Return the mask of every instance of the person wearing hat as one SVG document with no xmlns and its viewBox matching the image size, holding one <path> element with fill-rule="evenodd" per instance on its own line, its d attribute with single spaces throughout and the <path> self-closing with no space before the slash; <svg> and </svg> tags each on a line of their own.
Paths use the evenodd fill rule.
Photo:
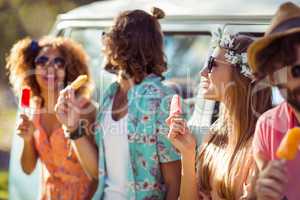
<svg viewBox="0 0 300 200">
<path fill-rule="evenodd" d="M 300 200 L 300 192 L 299 188 L 300 182 L 300 152 L 294 160 L 290 161 L 283 161 L 276 157 L 276 151 L 281 141 L 289 129 L 300 125 L 300 7 L 290 2 L 281 5 L 275 15 L 268 30 L 263 37 L 254 42 L 248 49 L 248 60 L 253 73 L 258 80 L 264 79 L 273 86 L 278 88 L 285 101 L 262 115 L 257 122 L 253 143 L 253 150 L 255 159 L 260 172 L 256 187 L 257 200 L 265 199 L 277 199 Z"/>
</svg>

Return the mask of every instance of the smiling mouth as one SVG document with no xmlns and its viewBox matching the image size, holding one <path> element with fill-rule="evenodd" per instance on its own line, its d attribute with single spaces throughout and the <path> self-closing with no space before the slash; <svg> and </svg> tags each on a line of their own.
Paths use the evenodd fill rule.
<svg viewBox="0 0 300 200">
<path fill-rule="evenodd" d="M 55 76 L 47 76 L 43 77 L 44 80 L 49 81 L 56 81 L 57 79 L 57 77 Z"/>
</svg>

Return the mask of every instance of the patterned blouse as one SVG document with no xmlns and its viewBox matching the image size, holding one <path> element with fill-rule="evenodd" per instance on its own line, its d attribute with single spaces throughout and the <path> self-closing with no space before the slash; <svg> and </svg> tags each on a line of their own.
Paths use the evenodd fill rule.
<svg viewBox="0 0 300 200">
<path fill-rule="evenodd" d="M 180 157 L 169 141 L 167 135 L 169 130 L 165 121 L 169 114 L 170 102 L 174 93 L 171 89 L 163 85 L 160 77 L 152 74 L 143 80 L 143 82 L 131 88 L 128 94 L 128 140 L 129 144 L 130 160 L 128 168 L 128 199 L 133 200 L 141 200 L 164 199 L 166 193 L 166 189 L 163 180 L 162 173 L 160 169 L 160 163 L 165 163 L 173 161 L 180 160 Z M 97 118 L 96 141 L 99 148 L 99 181 L 98 188 L 93 200 L 98 200 L 103 199 L 105 185 L 105 181 L 107 177 L 106 171 L 103 138 L 103 131 L 101 125 L 104 118 L 104 114 L 106 110 L 112 102 L 119 86 L 118 83 L 113 83 L 106 92 L 100 105 L 100 111 Z"/>
</svg>

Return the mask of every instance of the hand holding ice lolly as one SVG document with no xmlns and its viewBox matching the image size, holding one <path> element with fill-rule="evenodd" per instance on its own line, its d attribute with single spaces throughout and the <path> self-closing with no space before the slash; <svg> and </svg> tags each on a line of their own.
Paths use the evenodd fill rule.
<svg viewBox="0 0 300 200">
<path fill-rule="evenodd" d="M 285 160 L 294 160 L 297 154 L 299 148 L 300 140 L 300 129 L 299 127 L 295 127 L 295 128 L 290 129 L 284 137 L 280 144 L 280 145 L 277 150 L 276 155 L 279 158 Z"/>
<path fill-rule="evenodd" d="M 181 115 L 182 114 L 182 110 L 180 102 L 180 96 L 178 95 L 174 95 L 172 98 L 170 108 L 170 112 L 169 116 L 166 121 L 169 126 L 170 126 L 171 122 L 173 117 L 177 115 Z"/>
<path fill-rule="evenodd" d="M 31 90 L 27 88 L 24 88 L 22 91 L 20 106 L 21 106 L 21 110 L 20 119 L 17 123 L 17 134 L 25 140 L 23 141 L 31 141 L 33 136 L 33 131 L 34 133 L 35 128 L 31 120 L 29 119 L 31 118 L 30 113 L 30 96 Z"/>
</svg>

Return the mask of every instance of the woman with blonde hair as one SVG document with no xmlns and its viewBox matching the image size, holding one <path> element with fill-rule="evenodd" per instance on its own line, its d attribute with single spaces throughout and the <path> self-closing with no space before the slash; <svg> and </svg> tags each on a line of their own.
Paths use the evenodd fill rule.
<svg viewBox="0 0 300 200">
<path fill-rule="evenodd" d="M 253 79 L 246 58 L 247 48 L 253 41 L 250 37 L 241 35 L 225 34 L 220 33 L 214 40 L 215 46 L 212 55 L 209 59 L 207 67 L 201 71 L 202 85 L 204 98 L 221 102 L 221 109 L 219 118 L 211 127 L 208 135 L 206 139 L 199 149 L 197 156 L 196 153 L 196 142 L 181 116 L 176 116 L 173 120 L 169 134 L 170 140 L 177 149 L 181 152 L 183 173 L 181 184 L 181 191 L 180 195 L 181 199 L 195 200 L 198 199 L 212 199 L 216 200 L 223 199 L 229 200 L 242 199 L 250 199 L 253 194 L 251 191 L 251 178 L 255 173 L 256 168 L 251 151 L 251 146 L 256 122 L 259 115 L 271 107 L 271 93 L 270 89 L 260 89 Z"/>
<path fill-rule="evenodd" d="M 27 38 L 19 41 L 13 46 L 7 59 L 7 67 L 9 74 L 9 78 L 16 95 L 20 97 L 21 91 L 25 88 L 29 89 L 32 101 L 30 107 L 31 112 L 20 112 L 19 120 L 17 122 L 17 133 L 23 140 L 23 147 L 21 157 L 21 165 L 23 170 L 26 174 L 30 174 L 36 167 L 38 159 L 42 162 L 43 170 L 42 191 L 41 200 L 87 200 L 91 198 L 94 190 L 94 183 L 85 173 L 81 166 L 74 150 L 70 145 L 69 139 L 65 138 L 62 124 L 58 121 L 54 109 L 60 91 L 79 76 L 85 74 L 90 79 L 87 63 L 87 56 L 82 47 L 70 39 L 64 38 L 59 38 L 45 37 L 37 41 Z M 81 103 L 86 108 L 91 106 L 88 102 L 91 91 L 87 83 L 76 92 L 76 96 L 81 99 Z M 92 120 L 93 116 L 93 112 L 87 116 Z M 90 137 L 89 141 L 94 141 Z"/>
</svg>

